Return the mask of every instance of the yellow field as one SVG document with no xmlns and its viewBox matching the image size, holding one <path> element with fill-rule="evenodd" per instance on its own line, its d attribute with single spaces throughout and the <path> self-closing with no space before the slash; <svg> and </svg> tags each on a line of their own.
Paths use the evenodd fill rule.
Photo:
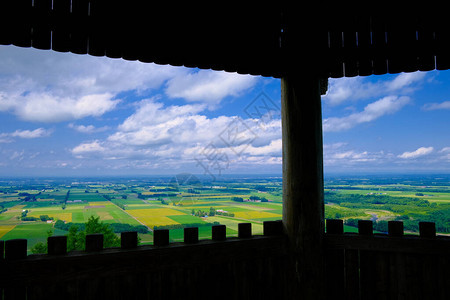
<svg viewBox="0 0 450 300">
<path fill-rule="evenodd" d="M 142 217 L 138 217 L 139 221 L 143 222 L 146 226 L 153 228 L 155 226 L 161 226 L 175 224 L 181 224 L 167 217 L 163 216 L 144 216 Z"/>
<path fill-rule="evenodd" d="M 96 202 L 89 202 L 89 206 L 102 206 L 115 205 L 112 202 L 108 201 L 98 201 Z"/>
<path fill-rule="evenodd" d="M 246 211 L 244 212 L 236 212 L 235 215 L 236 218 L 249 219 L 268 218 L 277 217 L 281 218 L 282 216 L 279 214 L 272 213 L 268 212 L 258 211 Z"/>
<path fill-rule="evenodd" d="M 127 213 L 133 216 L 138 218 L 145 217 L 162 217 L 176 215 L 184 215 L 185 213 L 172 209 L 168 208 L 159 208 L 157 209 L 143 209 L 127 210 Z"/>
<path fill-rule="evenodd" d="M 180 224 L 166 216 L 181 215 L 185 215 L 185 213 L 173 209 L 167 208 L 159 208 L 157 209 L 145 209 L 127 210 L 127 213 L 135 217 L 146 225 L 152 228 L 155 226 L 159 226 L 175 224 Z"/>
<path fill-rule="evenodd" d="M 16 225 L 0 225 L 0 238 L 1 238 L 7 233 L 13 229 L 14 229 Z"/>
<path fill-rule="evenodd" d="M 154 192 L 143 192 L 140 194 L 145 195 L 153 195 L 156 193 Z"/>
<path fill-rule="evenodd" d="M 48 214 L 46 210 L 45 216 L 46 215 L 48 215 L 48 216 L 53 218 L 55 222 L 57 219 L 68 222 L 72 222 L 72 213 L 60 213 Z M 34 213 L 28 215 L 28 216 L 37 218 L 41 217 L 39 216 L 44 214 L 42 213 L 38 213 L 34 212 Z"/>
</svg>

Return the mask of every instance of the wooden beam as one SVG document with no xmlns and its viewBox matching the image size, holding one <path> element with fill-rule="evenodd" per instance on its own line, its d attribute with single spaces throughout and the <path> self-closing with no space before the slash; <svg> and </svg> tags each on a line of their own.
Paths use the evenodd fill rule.
<svg viewBox="0 0 450 300">
<path fill-rule="evenodd" d="M 324 287 L 323 251 L 322 247 L 324 232 L 323 174 L 323 154 L 320 80 L 318 76 L 303 76 L 298 73 L 290 72 L 281 79 L 282 109 L 283 166 L 283 223 L 289 239 L 291 256 L 293 265 L 293 292 L 295 298 L 308 299 L 324 299 Z"/>
</svg>

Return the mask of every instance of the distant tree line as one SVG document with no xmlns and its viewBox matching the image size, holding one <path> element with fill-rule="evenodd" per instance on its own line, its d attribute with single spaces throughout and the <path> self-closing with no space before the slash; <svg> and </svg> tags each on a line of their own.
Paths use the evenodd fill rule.
<svg viewBox="0 0 450 300">
<path fill-rule="evenodd" d="M 138 231 L 136 232 L 141 233 L 145 234 L 150 232 L 149 231 L 147 227 L 143 225 L 133 225 L 121 223 L 109 223 L 108 225 L 111 227 L 114 233 L 119 233 L 129 231 Z M 58 220 L 57 222 L 56 220 L 54 227 L 58 229 L 66 231 L 70 231 L 70 229 L 72 226 L 77 228 L 79 230 L 85 230 L 86 223 L 74 223 L 70 222 L 66 223 L 62 220 Z"/>
</svg>

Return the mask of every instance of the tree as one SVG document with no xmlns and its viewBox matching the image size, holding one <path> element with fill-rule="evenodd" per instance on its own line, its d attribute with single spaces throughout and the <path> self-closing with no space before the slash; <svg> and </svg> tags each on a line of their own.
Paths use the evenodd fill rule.
<svg viewBox="0 0 450 300">
<path fill-rule="evenodd" d="M 210 211 L 209 216 L 215 216 L 215 212 L 216 212 L 214 208 L 215 207 L 210 207 Z"/>
<path fill-rule="evenodd" d="M 72 226 L 69 228 L 68 241 L 68 251 L 77 250 L 85 250 L 85 239 L 87 234 L 99 233 L 103 234 L 104 240 L 104 248 L 116 247 L 120 247 L 120 239 L 114 232 L 111 226 L 100 221 L 100 217 L 91 216 L 85 226 L 85 230 L 80 230 L 78 226 Z"/>
</svg>

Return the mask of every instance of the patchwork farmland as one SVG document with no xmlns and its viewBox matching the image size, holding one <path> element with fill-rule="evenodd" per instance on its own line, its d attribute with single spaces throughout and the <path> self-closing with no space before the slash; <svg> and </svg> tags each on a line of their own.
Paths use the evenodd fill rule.
<svg viewBox="0 0 450 300">
<path fill-rule="evenodd" d="M 61 224 L 85 224 L 92 216 L 97 217 L 104 223 L 113 225 L 122 224 L 145 227 L 147 232 L 139 234 L 141 244 L 153 243 L 153 230 L 159 228 L 170 228 L 170 238 L 174 242 L 183 240 L 183 228 L 189 226 L 199 227 L 200 239 L 211 239 L 211 225 L 220 223 L 227 226 L 227 236 L 237 236 L 237 224 L 251 221 L 253 234 L 262 234 L 262 221 L 281 219 L 281 179 L 267 180 L 250 180 L 246 182 L 223 182 L 219 184 L 203 184 L 195 177 L 190 178 L 190 175 L 180 175 L 176 177 L 161 179 L 116 179 L 97 181 L 93 179 L 77 180 L 62 179 L 48 180 L 44 183 L 26 182 L 3 182 L 0 188 L 0 207 L 3 211 L 0 215 L 0 239 L 5 240 L 17 238 L 28 238 L 28 248 L 39 242 L 45 242 L 48 235 L 63 235 L 68 233 Z"/>
<path fill-rule="evenodd" d="M 199 227 L 199 239 L 211 239 L 211 226 L 215 224 L 226 225 L 228 237 L 237 236 L 238 224 L 245 222 L 252 224 L 252 234 L 263 234 L 263 221 L 282 219 L 282 183 L 280 177 L 237 176 L 216 182 L 201 181 L 188 173 L 172 177 L 122 178 L 47 179 L 33 180 L 0 180 L 0 240 L 27 238 L 29 250 L 39 242 L 45 242 L 49 235 L 67 235 L 71 226 L 83 226 L 92 216 L 111 226 L 116 234 L 130 230 L 139 232 L 140 244 L 152 244 L 154 229 L 170 229 L 170 238 L 172 242 L 182 241 L 184 228 L 192 226 Z M 345 231 L 355 232 L 358 219 L 369 219 L 374 221 L 374 231 L 387 232 L 387 221 L 398 220 L 403 221 L 407 234 L 417 234 L 419 221 L 435 221 L 438 234 L 450 234 L 450 176 L 430 176 L 386 178 L 373 176 L 369 178 L 328 178 L 325 182 L 324 196 L 325 206 L 325 219 L 344 219 Z"/>
</svg>

